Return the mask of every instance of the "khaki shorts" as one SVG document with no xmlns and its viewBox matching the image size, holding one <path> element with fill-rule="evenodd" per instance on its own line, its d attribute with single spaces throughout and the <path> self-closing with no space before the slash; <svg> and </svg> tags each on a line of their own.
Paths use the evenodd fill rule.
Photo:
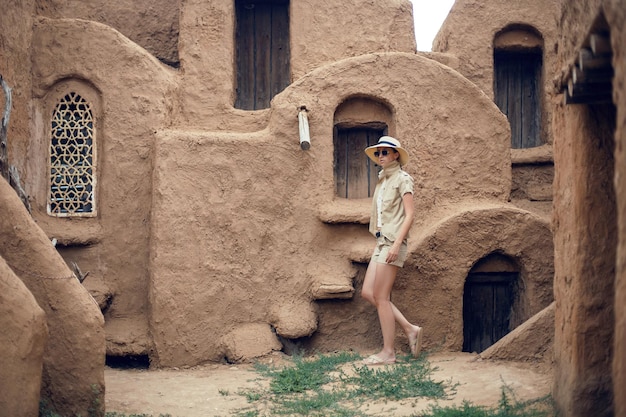
<svg viewBox="0 0 626 417">
<path fill-rule="evenodd" d="M 379 236 L 381 237 L 376 238 L 376 247 L 372 256 L 371 260 L 380 263 L 387 264 L 386 259 L 393 242 L 383 236 Z M 407 257 L 408 250 L 407 246 L 407 242 L 406 240 L 402 243 L 397 259 L 393 262 L 391 264 L 402 268 Z"/>
</svg>

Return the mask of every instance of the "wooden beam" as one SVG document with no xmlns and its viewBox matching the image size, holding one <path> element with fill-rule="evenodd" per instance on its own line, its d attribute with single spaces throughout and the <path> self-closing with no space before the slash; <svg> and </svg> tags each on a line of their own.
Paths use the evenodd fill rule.
<svg viewBox="0 0 626 417">
<path fill-rule="evenodd" d="M 597 34 L 591 34 L 589 40 L 590 45 L 592 53 L 597 57 L 601 56 L 612 55 L 612 50 L 610 40 L 610 38 L 606 35 L 595 33 Z"/>
<path fill-rule="evenodd" d="M 593 52 L 590 49 L 582 48 L 579 53 L 578 67 L 582 70 L 602 68 L 610 67 L 612 64 L 611 60 L 612 56 L 610 55 L 594 56 Z"/>
<path fill-rule="evenodd" d="M 567 74 L 566 81 L 567 85 L 561 87 L 564 91 L 564 104 L 591 104 L 612 102 L 612 82 L 614 75 L 614 70 L 612 66 L 612 51 L 609 35 L 602 29 L 597 29 L 587 37 L 586 44 L 589 48 L 583 48 L 579 51 L 577 64 L 573 65 Z"/>
<path fill-rule="evenodd" d="M 593 69 L 589 68 L 584 71 L 577 67 L 573 67 L 571 75 L 571 80 L 574 84 L 589 83 L 610 83 L 614 75 L 613 67 L 605 67 Z"/>
<path fill-rule="evenodd" d="M 588 96 L 607 95 L 610 97 L 612 93 L 612 83 L 583 83 L 575 84 L 572 79 L 568 83 L 568 92 L 572 97 L 579 96 Z"/>
<path fill-rule="evenodd" d="M 575 104 L 603 104 L 612 102 L 612 95 L 598 95 L 576 96 L 571 96 L 567 90 L 564 94 L 564 104 L 568 105 Z"/>
</svg>

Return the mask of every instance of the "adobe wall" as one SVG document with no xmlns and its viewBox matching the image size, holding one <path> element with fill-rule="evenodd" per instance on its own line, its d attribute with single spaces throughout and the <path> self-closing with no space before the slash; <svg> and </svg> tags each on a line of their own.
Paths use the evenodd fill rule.
<svg viewBox="0 0 626 417">
<path fill-rule="evenodd" d="M 11 310 L 1 315 L 12 323 L 3 324 L 2 359 L 2 382 L 7 385 L 2 387 L 2 412 L 11 415 L 37 415 L 42 404 L 45 410 L 56 410 L 64 415 L 77 414 L 87 415 L 89 408 L 95 416 L 104 411 L 93 406 L 104 402 L 104 337 L 102 316 L 88 293 L 73 276 L 44 233 L 35 223 L 14 191 L 4 179 L 0 179 L 0 233 L 1 237 L 0 252 L 3 266 L 3 282 L 12 288 L 1 291 L 6 298 L 1 304 Z M 23 186 L 28 187 L 33 180 L 28 169 L 28 155 L 32 149 L 32 69 L 31 59 L 32 27 L 34 20 L 34 2 L 26 1 L 6 7 L 0 15 L 0 28 L 11 28 L 0 32 L 0 73 L 12 91 L 12 105 L 7 135 L 9 163 L 17 168 Z M 0 102 L 4 113 L 5 98 L 2 92 Z M 60 276 L 65 278 L 57 281 L 49 278 Z M 13 282 L 18 276 L 21 282 Z"/>
<path fill-rule="evenodd" d="M 621 391 L 626 381 L 626 320 L 625 301 L 626 275 L 624 270 L 625 248 L 626 187 L 624 183 L 624 146 L 626 142 L 626 62 L 624 58 L 626 6 L 625 1 L 570 1 L 562 2 L 558 22 L 561 35 L 558 45 L 558 68 L 566 68 L 573 64 L 588 35 L 595 30 L 594 20 L 603 12 L 610 28 L 614 74 L 613 83 L 613 105 L 565 105 L 561 102 L 555 102 L 554 136 L 555 162 L 558 169 L 555 181 L 555 276 L 556 320 L 555 349 L 556 369 L 553 395 L 560 412 L 567 416 L 605 415 L 626 416 L 626 404 Z"/>
<path fill-rule="evenodd" d="M 433 51 L 455 56 L 458 61 L 456 69 L 477 85 L 490 97 L 494 97 L 494 41 L 499 32 L 507 28 L 531 27 L 540 33 L 543 53 L 543 95 L 541 99 L 541 140 L 545 145 L 534 148 L 518 149 L 511 149 L 513 169 L 513 179 L 511 201 L 518 207 L 532 211 L 548 220 L 551 216 L 552 204 L 552 186 L 554 171 L 552 156 L 551 105 L 551 98 L 553 94 L 554 50 L 557 34 L 554 22 L 558 3 L 554 0 L 526 0 L 517 2 L 457 0 L 439 31 L 433 42 Z M 507 45 L 535 47 L 534 41 L 515 33 L 508 32 L 501 40 Z"/>
<path fill-rule="evenodd" d="M 32 294 L 20 279 L 8 266 L 0 256 L 0 326 L 3 330 L 0 336 L 0 409 L 5 416 L 26 417 L 38 415 L 43 363 L 44 350 L 48 336 L 48 330 L 44 311 L 40 308 Z"/>
<path fill-rule="evenodd" d="M 390 53 L 365 55 L 324 66 L 295 82 L 273 100 L 268 128 L 253 133 L 165 130 L 159 132 L 156 149 L 151 272 L 152 329 L 159 366 L 175 366 L 233 357 L 251 337 L 268 351 L 277 347 L 270 341 L 273 328 L 281 342 L 313 336 L 304 344 L 310 348 L 371 347 L 375 341 L 375 310 L 367 310 L 356 293 L 374 241 L 366 230 L 371 201 L 336 199 L 333 175 L 333 124 L 336 107 L 350 97 L 368 97 L 386 104 L 394 116 L 390 132 L 400 138 L 414 159 L 406 167 L 416 180 L 416 218 L 411 246 L 411 266 L 402 272 L 397 297 L 407 315 L 431 328 L 425 347 L 461 348 L 463 327 L 459 319 L 463 282 L 469 270 L 479 258 L 499 249 L 521 260 L 527 282 L 527 318 L 551 302 L 551 258 L 543 255 L 552 252 L 548 222 L 506 204 L 510 188 L 509 125 L 492 101 L 471 83 L 450 68 L 414 54 Z M 306 105 L 310 122 L 311 150 L 299 149 L 297 106 Z M 352 288 L 338 300 L 319 301 L 321 288 Z M 460 306 L 436 318 L 424 305 Z M 246 340 L 238 329 L 243 328 L 255 333 Z M 440 232 L 434 256 L 431 238 Z M 501 239 L 492 240 L 493 230 L 500 230 Z M 476 234 L 471 223 L 490 236 Z M 459 243 L 461 236 L 468 239 L 467 247 Z"/>
<path fill-rule="evenodd" d="M 87 20 L 101 23 L 117 30 L 160 60 L 169 65 L 177 67 L 180 63 L 178 51 L 180 0 L 138 0 L 116 1 L 114 6 L 109 0 L 92 0 L 88 1 L 76 0 L 33 0 L 36 4 L 35 13 L 40 16 L 55 19 L 65 18 Z"/>
<path fill-rule="evenodd" d="M 613 63 L 615 74 L 613 81 L 614 101 L 617 105 L 615 141 L 615 162 L 616 170 L 615 185 L 617 200 L 618 222 L 618 237 L 616 255 L 617 261 L 615 275 L 615 324 L 613 370 L 613 386 L 618 388 L 613 392 L 618 392 L 619 387 L 626 387 L 626 180 L 626 174 L 625 170 L 626 164 L 626 3 L 622 0 L 614 0 L 605 5 L 611 27 L 611 32 L 614 55 Z M 615 416 L 622 417 L 626 416 L 626 398 L 622 395 L 614 395 Z"/>
<path fill-rule="evenodd" d="M 459 351 L 463 349 L 463 291 L 467 276 L 476 261 L 494 252 L 508 256 L 521 266 L 521 286 L 525 289 L 519 294 L 521 299 L 512 315 L 511 326 L 518 326 L 551 303 L 553 270 L 551 259 L 545 257 L 546 251 L 552 250 L 550 226 L 540 217 L 505 204 L 481 203 L 450 205 L 443 210 L 431 213 L 438 219 L 430 218 L 431 226 L 413 229 L 409 244 L 411 253 L 403 269 L 399 271 L 392 295 L 395 304 L 406 314 L 410 321 L 417 323 L 425 328 L 424 349 Z M 376 310 L 358 296 L 350 300 L 318 300 L 320 318 L 317 331 L 301 345 L 310 351 L 334 351 L 358 346 L 371 350 L 379 348 L 381 337 Z M 359 271 L 354 281 L 356 292 L 360 292 L 367 264 L 367 258 L 355 264 Z M 397 344 L 399 348 L 408 349 L 405 335 L 397 328 Z M 533 345 L 546 343 L 539 333 L 531 337 Z"/>
<path fill-rule="evenodd" d="M 626 17 L 624 3 L 615 1 L 611 6 L 613 16 L 611 20 L 614 40 L 614 45 L 620 45 L 613 62 L 616 73 L 614 80 L 614 100 L 618 105 L 615 136 L 616 144 L 615 161 L 616 171 L 616 187 L 618 218 L 618 237 L 616 258 L 615 309 L 614 355 L 613 364 L 613 387 L 626 387 L 626 185 L 624 168 L 626 166 L 626 52 L 623 48 L 626 44 Z M 626 417 L 626 398 L 622 395 L 615 395 L 615 416 Z"/>
<path fill-rule="evenodd" d="M 51 239 L 57 239 L 57 248 L 68 264 L 75 261 L 82 271 L 90 273 L 84 283 L 89 290 L 112 295 L 111 302 L 106 311 L 107 353 L 116 355 L 149 353 L 152 345 L 148 329 L 149 303 L 148 299 L 150 218 L 152 199 L 152 166 L 154 136 L 157 129 L 170 123 L 175 91 L 174 72 L 118 32 L 100 23 L 69 19 L 54 20 L 39 18 L 34 25 L 33 48 L 33 136 L 28 157 L 28 182 L 26 186 L 33 208 L 33 216 Z M 88 100 L 95 118 L 97 186 L 96 197 L 97 217 L 66 218 L 50 217 L 46 212 L 48 181 L 47 161 L 49 153 L 50 121 L 56 102 L 70 91 L 75 91 Z"/>
<path fill-rule="evenodd" d="M 101 313 L 93 299 L 72 273 L 41 228 L 36 225 L 18 197 L 4 179 L 0 179 L 0 211 L 6 215 L 0 216 L 0 233 L 2 240 L 0 247 L 0 256 L 30 291 L 45 314 L 49 336 L 44 351 L 40 402 L 44 410 L 54 412 L 60 415 L 86 415 L 91 408 L 94 415 L 103 415 L 104 395 L 104 370 L 105 348 L 104 321 Z M 42 347 L 33 342 L 33 353 Z M 21 378 L 18 372 L 14 379 Z"/>
<path fill-rule="evenodd" d="M 216 69 L 221 62 L 228 66 L 234 61 L 230 59 L 234 29 L 234 0 L 224 0 L 205 2 L 190 0 L 169 0 L 116 2 L 115 7 L 105 0 L 88 1 L 72 0 L 34 1 L 35 11 L 39 16 L 57 19 L 65 18 L 87 20 L 101 23 L 114 28 L 166 64 L 177 67 L 182 63 L 187 71 L 195 72 L 197 66 Z M 387 0 L 374 3 L 356 0 L 326 4 L 322 7 L 313 0 L 292 2 L 290 6 L 291 20 L 298 23 L 292 31 L 292 59 L 296 66 L 292 68 L 294 80 L 321 64 L 364 53 L 390 50 L 414 52 L 416 48 L 413 33 L 412 5 L 408 0 Z M 228 71 L 200 71 L 206 73 L 223 75 L 234 70 L 228 67 Z M 207 76 L 209 83 L 219 85 L 219 81 Z M 363 22 L 376 22 L 371 25 Z M 202 64 L 211 63 L 208 67 Z"/>
<path fill-rule="evenodd" d="M 50 237 L 58 241 L 57 248 L 69 264 L 74 261 L 89 275 L 84 283 L 105 310 L 108 353 L 113 355 L 150 354 L 152 345 L 148 327 L 149 235 L 152 192 L 151 177 L 154 136 L 156 131 L 177 122 L 190 129 L 203 124 L 219 130 L 247 131 L 265 128 L 270 111 L 250 112 L 237 111 L 232 108 L 232 67 L 221 68 L 222 63 L 232 61 L 232 20 L 224 17 L 233 11 L 231 1 L 220 2 L 187 2 L 183 4 L 181 54 L 185 66 L 179 71 L 166 68 L 144 49 L 123 35 L 132 36 L 132 30 L 141 30 L 144 35 L 158 31 L 157 24 L 149 19 L 142 20 L 143 29 L 133 28 L 122 9 L 103 11 L 104 3 L 75 4 L 71 2 L 42 3 L 37 6 L 38 13 L 60 19 L 38 18 L 34 24 L 33 57 L 34 98 L 32 109 L 31 140 L 20 142 L 29 144 L 30 152 L 23 164 L 27 182 L 25 186 L 34 208 L 33 216 Z M 46 215 L 47 165 L 40 162 L 47 159 L 50 116 L 58 99 L 68 91 L 76 91 L 88 100 L 96 116 L 98 187 L 98 214 L 96 218 L 63 219 Z M 292 53 L 293 71 L 308 71 L 322 60 L 332 60 L 370 50 L 396 48 L 409 51 L 415 50 L 409 2 L 403 1 L 361 8 L 358 3 L 342 4 L 334 18 L 335 42 L 330 48 L 320 44 L 320 38 L 329 36 L 320 27 L 307 32 L 295 31 L 292 41 L 301 48 Z M 359 24 L 348 11 L 348 7 L 359 9 L 363 19 L 376 17 L 389 23 L 376 28 L 377 42 L 352 36 L 346 28 L 354 29 Z M 312 11 L 321 19 L 321 11 L 311 3 L 298 3 L 298 7 L 292 7 L 292 19 L 310 20 Z M 191 107 L 183 102 L 198 99 Z M 193 46 L 183 40 L 193 39 Z M 165 23 L 170 12 L 164 14 Z M 389 29 L 394 36 L 387 37 Z"/>
<path fill-rule="evenodd" d="M 510 134 L 507 121 L 486 94 L 453 69 L 415 53 L 410 4 L 405 0 L 372 5 L 362 2 L 340 3 L 331 15 L 307 1 L 291 8 L 292 18 L 326 23 L 292 35 L 292 70 L 296 81 L 274 99 L 270 109 L 252 112 L 233 109 L 232 26 L 232 2 L 186 2 L 181 6 L 180 43 L 181 70 L 170 69 L 114 28 L 100 23 L 77 19 L 36 18 L 33 28 L 33 92 L 30 152 L 25 163 L 35 218 L 67 262 L 75 262 L 90 275 L 83 284 L 98 298 L 105 317 L 108 355 L 148 355 L 155 366 L 176 366 L 226 358 L 234 361 L 258 355 L 311 335 L 339 319 L 338 328 L 347 329 L 357 320 L 332 308 L 320 316 L 322 300 L 339 299 L 347 305 L 363 306 L 355 296 L 361 273 L 372 249 L 367 227 L 371 201 L 336 200 L 333 173 L 333 129 L 337 107 L 351 98 L 370 98 L 389 110 L 389 133 L 400 138 L 415 159 L 407 168 L 416 179 L 416 237 L 426 229 L 450 246 L 427 277 L 454 270 L 441 303 L 458 301 L 461 284 L 472 265 L 490 250 L 503 250 L 531 272 L 523 277 L 531 290 L 535 282 L 547 296 L 525 304 L 521 316 L 540 310 L 551 295 L 533 262 L 550 272 L 551 258 L 525 256 L 522 242 L 514 236 L 529 228 L 547 230 L 546 222 L 507 204 L 511 188 Z M 96 116 L 98 187 L 98 216 L 90 218 L 52 218 L 45 213 L 47 178 L 49 119 L 57 99 L 69 90 L 87 98 Z M 485 212 L 484 225 L 502 224 L 502 219 L 518 219 L 503 236 L 515 242 L 461 254 L 455 249 L 456 229 L 465 217 L 478 218 Z M 299 149 L 297 110 L 304 104 L 308 110 L 312 141 L 311 151 Z M 372 37 L 353 37 L 362 22 L 377 20 Z M 338 335 L 312 337 L 311 346 L 324 347 Z M 442 327 L 459 332 L 457 309 Z M 424 321 L 422 306 L 415 305 L 407 312 Z M 416 252 L 429 237 L 425 234 L 411 244 Z M 377 327 L 371 323 L 351 333 L 366 334 Z M 447 218 L 445 233 L 429 227 Z M 458 349 L 458 333 L 444 346 Z M 549 254 L 548 241 L 536 246 Z M 358 347 L 364 339 L 344 340 Z M 433 335 L 429 343 L 439 343 L 442 335 Z M 443 61 L 455 59 L 433 53 Z"/>
<path fill-rule="evenodd" d="M 181 57 L 181 86 L 175 124 L 181 128 L 199 128 L 218 131 L 252 132 L 265 128 L 269 115 L 267 109 L 253 112 L 234 109 L 235 87 L 234 2 L 230 0 L 211 1 L 189 0 L 184 3 L 181 11 L 179 52 Z M 291 80 L 295 81 L 317 67 L 343 59 L 369 53 L 393 51 L 414 53 L 416 49 L 414 35 L 411 3 L 407 0 L 386 0 L 382 1 L 350 0 L 338 2 L 325 2 L 322 8 L 316 0 L 291 1 L 290 9 L 291 28 L 290 32 Z"/>
<path fill-rule="evenodd" d="M 515 2 L 467 0 L 456 0 L 433 42 L 433 51 L 451 54 L 459 59 L 459 71 L 484 91 L 488 96 L 493 97 L 493 61 L 494 39 L 498 32 L 508 27 L 518 25 L 527 25 L 536 29 L 541 35 L 543 39 L 544 61 L 544 90 L 549 95 L 552 90 L 552 80 L 550 76 L 554 63 L 553 49 L 558 35 L 554 22 L 557 11 L 557 2 L 552 0 L 524 0 Z M 548 128 L 543 133 L 550 133 Z M 550 113 L 546 113 L 547 121 Z"/>
<path fill-rule="evenodd" d="M 553 76 L 555 69 L 555 60 L 554 49 L 557 39 L 558 33 L 554 23 L 557 12 L 557 0 L 526 0 L 513 2 L 466 0 L 456 0 L 449 13 L 433 41 L 432 51 L 453 55 L 459 60 L 456 69 L 483 90 L 489 97 L 494 98 L 494 42 L 496 35 L 504 29 L 525 26 L 533 28 L 540 33 L 542 39 L 543 65 L 542 127 L 541 134 L 543 143 L 552 144 L 551 119 L 551 98 L 553 94 Z M 548 146 L 547 149 L 531 151 L 527 149 L 513 150 L 513 161 L 519 160 L 520 165 L 526 162 L 546 162 L 551 160 L 551 151 Z M 527 40 L 523 38 L 508 39 L 508 42 L 517 45 L 524 45 Z M 532 154 L 541 151 L 536 155 Z"/>
<path fill-rule="evenodd" d="M 23 163 L 29 148 L 30 130 L 30 102 L 31 76 L 30 47 L 32 36 L 31 28 L 34 14 L 34 0 L 21 2 L 20 7 L 5 7 L 0 16 L 0 27 L 12 29 L 0 31 L 0 74 L 6 83 L 12 90 L 12 105 L 7 136 L 9 163 L 16 166 L 21 176 L 25 176 Z M 0 91 L 0 114 L 4 114 L 5 106 L 5 97 L 4 92 Z"/>
</svg>

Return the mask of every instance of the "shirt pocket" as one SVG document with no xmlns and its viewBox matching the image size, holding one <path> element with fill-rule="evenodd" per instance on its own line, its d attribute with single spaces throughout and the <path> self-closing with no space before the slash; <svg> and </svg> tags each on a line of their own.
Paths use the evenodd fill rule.
<svg viewBox="0 0 626 417">
<path fill-rule="evenodd" d="M 392 205 L 399 199 L 400 195 L 399 188 L 399 184 L 394 184 L 390 186 L 389 186 L 387 190 L 385 192 L 383 196 L 384 205 L 385 207 L 389 207 Z"/>
</svg>

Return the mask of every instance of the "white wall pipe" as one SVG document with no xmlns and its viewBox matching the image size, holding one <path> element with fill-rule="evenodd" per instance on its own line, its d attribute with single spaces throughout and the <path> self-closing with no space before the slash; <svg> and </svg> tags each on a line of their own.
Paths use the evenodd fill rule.
<svg viewBox="0 0 626 417">
<path fill-rule="evenodd" d="M 308 120 L 306 107 L 302 106 L 300 109 L 298 116 L 299 122 L 299 130 L 300 146 L 302 150 L 308 150 L 310 147 L 310 137 Z"/>
</svg>

